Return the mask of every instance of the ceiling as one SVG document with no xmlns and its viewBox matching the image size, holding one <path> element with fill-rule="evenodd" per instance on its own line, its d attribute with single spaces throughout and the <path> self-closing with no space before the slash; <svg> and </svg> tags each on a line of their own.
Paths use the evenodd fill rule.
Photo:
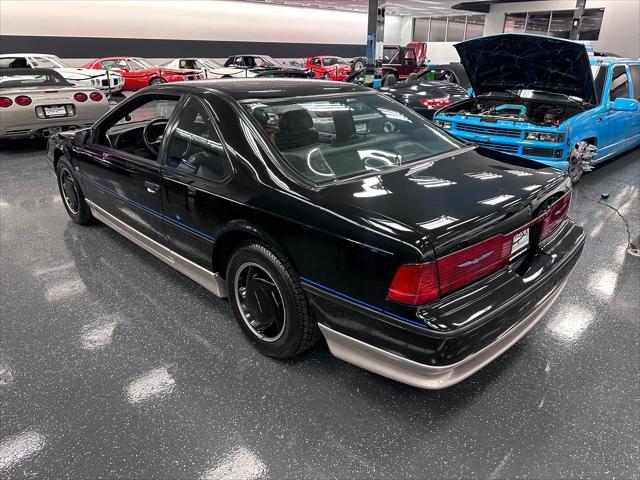
<svg viewBox="0 0 640 480">
<path fill-rule="evenodd" d="M 443 15 L 451 15 L 465 13 L 458 9 L 456 10 L 450 8 L 454 5 L 461 3 L 462 0 L 387 0 L 386 5 L 386 13 L 390 15 L 420 16 Z M 367 12 L 369 0 L 239 0 L 258 3 L 328 9 L 362 12 Z"/>
</svg>

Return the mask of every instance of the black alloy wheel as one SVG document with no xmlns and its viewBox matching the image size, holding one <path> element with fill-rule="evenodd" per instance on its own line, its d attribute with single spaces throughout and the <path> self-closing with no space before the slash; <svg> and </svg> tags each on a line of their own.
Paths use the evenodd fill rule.
<svg viewBox="0 0 640 480">
<path fill-rule="evenodd" d="M 226 273 L 226 281 L 230 304 L 237 322 L 245 335 L 252 341 L 261 352 L 272 357 L 284 359 L 291 358 L 312 346 L 319 337 L 319 330 L 309 307 L 297 275 L 285 257 L 275 250 L 256 242 L 249 242 L 239 246 L 234 252 L 229 260 Z"/>
<path fill-rule="evenodd" d="M 82 224 L 86 224 L 91 223 L 94 219 L 89 206 L 85 198 L 71 164 L 66 157 L 61 157 L 58 162 L 56 172 L 60 194 L 62 198 L 64 206 L 68 214 L 75 223 Z"/>
</svg>

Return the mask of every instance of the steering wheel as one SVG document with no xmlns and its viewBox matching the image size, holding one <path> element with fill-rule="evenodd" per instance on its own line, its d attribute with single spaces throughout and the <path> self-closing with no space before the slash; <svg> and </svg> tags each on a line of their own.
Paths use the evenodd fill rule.
<svg viewBox="0 0 640 480">
<path fill-rule="evenodd" d="M 168 121 L 168 119 L 161 117 L 152 120 L 148 122 L 145 126 L 143 130 L 143 139 L 147 147 L 154 155 L 158 155 L 159 147 L 162 141 L 163 135 L 157 136 L 155 140 L 149 138 L 150 133 L 150 129 L 152 126 L 159 125 L 164 123 L 165 128 Z"/>
</svg>

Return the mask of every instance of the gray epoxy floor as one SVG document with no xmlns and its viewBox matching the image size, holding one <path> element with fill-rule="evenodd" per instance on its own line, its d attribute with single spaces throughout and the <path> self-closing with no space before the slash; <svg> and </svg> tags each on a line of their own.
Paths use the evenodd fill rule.
<svg viewBox="0 0 640 480">
<path fill-rule="evenodd" d="M 67 219 L 53 179 L 42 158 L 43 143 L 23 142 L 0 154 L 0 274 L 1 282 L 0 379 L 0 477 L 5 478 L 249 478 L 558 478 L 562 477 L 639 478 L 639 338 L 640 258 L 628 254 L 625 222 L 613 210 L 596 202 L 603 191 L 611 194 L 607 202 L 626 218 L 635 243 L 640 233 L 640 151 L 635 151 L 589 174 L 575 191 L 571 214 L 588 232 L 584 253 L 557 305 L 524 339 L 501 358 L 461 384 L 444 391 L 422 391 L 371 374 L 331 357 L 324 343 L 292 362 L 275 361 L 258 354 L 243 338 L 226 304 L 105 226 L 79 227 Z"/>
</svg>

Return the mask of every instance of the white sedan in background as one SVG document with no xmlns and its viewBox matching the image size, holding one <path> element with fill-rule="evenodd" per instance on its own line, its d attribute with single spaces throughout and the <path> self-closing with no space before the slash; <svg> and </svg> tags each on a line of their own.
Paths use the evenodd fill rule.
<svg viewBox="0 0 640 480">
<path fill-rule="evenodd" d="M 60 73 L 63 78 L 76 85 L 98 89 L 106 94 L 115 93 L 121 90 L 124 82 L 123 77 L 118 73 L 105 70 L 100 70 L 81 68 L 76 68 L 66 65 L 61 59 L 54 55 L 33 53 L 12 53 L 0 55 L 0 68 L 49 68 L 54 69 Z"/>
<path fill-rule="evenodd" d="M 201 70 L 206 78 L 250 77 L 256 76 L 256 73 L 246 69 L 247 68 L 224 67 L 213 60 L 204 58 L 185 57 L 183 58 L 176 58 L 160 66 L 169 68 L 192 69 Z"/>
</svg>

